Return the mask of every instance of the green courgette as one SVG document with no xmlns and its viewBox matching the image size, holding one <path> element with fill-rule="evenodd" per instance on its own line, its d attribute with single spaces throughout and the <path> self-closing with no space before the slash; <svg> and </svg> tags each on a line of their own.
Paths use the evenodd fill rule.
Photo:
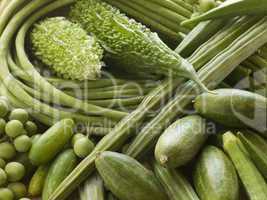
<svg viewBox="0 0 267 200">
<path fill-rule="evenodd" d="M 194 184 L 198 194 L 201 200 L 238 200 L 239 194 L 239 186 L 237 174 L 233 165 L 230 159 L 225 155 L 223 151 L 214 146 L 207 146 L 202 152 L 199 157 L 198 162 L 197 160 L 196 167 L 194 173 Z"/>
<path fill-rule="evenodd" d="M 57 123 L 46 131 L 33 145 L 30 151 L 29 156 L 29 157 L 31 161 L 34 165 L 41 165 L 46 164 L 54 158 L 64 147 L 70 140 L 72 138 L 73 132 L 74 124 L 73 120 L 69 119 L 64 119 Z"/>
<path fill-rule="evenodd" d="M 241 90 L 235 89 L 219 89 L 214 91 L 217 94 L 208 93 L 204 93 L 200 95 L 196 98 L 194 107 L 199 114 L 203 116 L 211 119 L 222 124 L 230 127 L 243 128 L 247 126 L 256 130 L 265 135 L 267 130 L 266 120 L 265 120 L 267 112 L 267 99 L 260 95 L 253 93 Z"/>
<path fill-rule="evenodd" d="M 206 124 L 204 119 L 196 115 L 188 116 L 178 120 L 169 127 L 164 132 L 159 139 L 156 146 L 155 151 L 155 158 L 161 165 L 166 166 L 173 168 L 179 167 L 186 164 L 194 158 L 208 137 L 205 131 L 206 129 Z"/>
<path fill-rule="evenodd" d="M 47 200 L 51 197 L 50 196 L 58 186 L 72 171 L 76 166 L 78 164 L 78 160 L 73 150 L 71 149 L 67 149 L 58 155 L 56 159 L 52 162 L 45 180 L 44 186 L 42 194 L 42 200 Z"/>
<path fill-rule="evenodd" d="M 199 200 L 199 199 L 196 193 L 193 188 L 185 177 L 180 170 L 166 168 L 162 166 L 156 162 L 154 162 L 154 171 L 156 176 L 164 188 L 170 200 Z"/>
<path fill-rule="evenodd" d="M 160 184 L 153 173 L 147 169 L 138 162 L 132 158 L 128 156 L 121 154 L 113 152 L 102 152 L 96 159 L 96 167 L 100 175 L 103 179 L 106 186 L 111 192 L 121 200 L 164 200 L 168 199 L 162 188 Z"/>
</svg>

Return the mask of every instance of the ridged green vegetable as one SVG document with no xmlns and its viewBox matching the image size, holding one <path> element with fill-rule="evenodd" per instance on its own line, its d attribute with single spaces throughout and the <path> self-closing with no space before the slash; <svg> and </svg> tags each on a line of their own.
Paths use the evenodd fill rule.
<svg viewBox="0 0 267 200">
<path fill-rule="evenodd" d="M 43 188 L 48 171 L 49 167 L 47 166 L 40 166 L 36 171 L 32 177 L 29 184 L 28 191 L 29 195 L 32 197 L 39 197 L 42 193 Z"/>
<path fill-rule="evenodd" d="M 99 0 L 78 0 L 72 8 L 70 14 L 71 20 L 81 24 L 84 29 L 97 37 L 101 45 L 105 48 L 108 57 L 115 66 L 119 66 L 131 73 L 136 74 L 143 74 L 146 78 L 148 74 L 155 75 L 163 75 L 167 76 L 171 73 L 175 76 L 182 76 L 193 80 L 199 84 L 203 90 L 207 90 L 205 86 L 200 82 L 192 65 L 182 58 L 163 43 L 160 39 L 157 34 L 152 32 L 147 28 L 141 24 L 127 17 L 123 14 L 121 14 L 119 10 Z"/>
<path fill-rule="evenodd" d="M 186 26 L 191 25 L 197 23 L 201 21 L 204 21 L 212 19 L 223 18 L 228 18 L 236 16 L 249 15 L 262 15 L 267 13 L 267 5 L 265 0 L 227 0 L 219 6 L 201 15 L 191 19 L 183 22 L 182 24 Z"/>
<path fill-rule="evenodd" d="M 49 169 L 48 173 L 46 177 L 44 186 L 42 194 L 42 200 L 47 200 L 51 197 L 50 196 L 58 186 L 71 172 L 76 166 L 78 163 L 78 159 L 72 149 L 67 149 L 58 155 L 54 161 L 52 163 Z"/>
<path fill-rule="evenodd" d="M 265 140 L 258 135 L 254 133 L 249 132 L 245 133 L 247 132 L 242 133 L 240 132 L 238 133 L 238 137 L 243 144 L 245 148 L 249 153 L 251 158 L 258 169 L 267 180 L 267 157 L 266 152 L 267 148 L 267 144 L 266 140 Z"/>
<path fill-rule="evenodd" d="M 46 164 L 52 160 L 64 147 L 71 139 L 73 134 L 74 123 L 73 120 L 69 119 L 65 119 L 60 121 L 50 128 L 43 134 L 40 137 L 33 145 L 30 151 L 29 156 L 29 157 L 31 161 L 34 165 L 41 165 Z"/>
<path fill-rule="evenodd" d="M 209 118 L 230 127 L 237 127 L 241 128 L 247 126 L 252 128 L 262 133 L 262 134 L 266 134 L 267 130 L 267 125 L 265 120 L 267 113 L 267 99 L 260 95 L 242 90 L 236 89 L 219 89 L 214 91 L 217 94 L 205 93 L 200 95 L 196 98 L 194 106 L 196 110 L 199 114 Z"/>
<path fill-rule="evenodd" d="M 156 162 L 154 162 L 154 170 L 155 174 L 164 188 L 170 200 L 199 200 L 199 199 L 196 193 L 193 188 L 185 177 L 179 170 L 166 168 L 160 165 Z"/>
<path fill-rule="evenodd" d="M 167 197 L 162 189 L 160 184 L 153 173 L 148 170 L 134 159 L 123 154 L 112 152 L 102 152 L 96 159 L 96 167 L 100 175 L 103 179 L 107 188 L 116 196 L 121 200 L 166 200 Z"/>
<path fill-rule="evenodd" d="M 186 164 L 194 158 L 208 137 L 208 134 L 206 134 L 206 125 L 205 120 L 199 116 L 195 115 L 193 116 L 188 116 L 178 120 L 175 122 L 165 130 L 159 139 L 156 145 L 155 152 L 155 158 L 161 165 L 166 166 L 173 168 L 180 167 Z"/>
<path fill-rule="evenodd" d="M 34 53 L 41 61 L 49 66 L 59 75 L 66 79 L 85 80 L 89 79 L 93 80 L 99 78 L 101 74 L 101 69 L 102 65 L 101 60 L 103 56 L 103 51 L 97 41 L 94 37 L 88 35 L 80 26 L 69 21 L 63 17 L 55 17 L 51 18 L 48 18 L 42 21 L 35 25 L 31 34 L 31 40 L 33 48 Z"/>
<path fill-rule="evenodd" d="M 235 167 L 243 184 L 246 191 L 248 195 L 250 200 L 260 200 L 267 199 L 267 186 L 266 182 L 256 167 L 248 156 L 244 153 L 240 147 L 240 141 L 233 133 L 229 132 L 228 132 L 223 135 L 223 146 L 224 150 L 229 156 L 234 164 Z"/>
<path fill-rule="evenodd" d="M 104 200 L 105 198 L 104 186 L 103 181 L 99 175 L 98 174 L 94 174 L 80 187 L 79 192 L 80 200 Z"/>
<path fill-rule="evenodd" d="M 234 166 L 230 159 L 225 155 L 223 151 L 214 146 L 207 146 L 202 152 L 199 157 L 198 161 L 196 163 L 196 167 L 194 173 L 194 184 L 197 192 L 201 200 L 238 200 L 239 194 L 239 184 L 237 174 L 235 170 Z"/>
</svg>

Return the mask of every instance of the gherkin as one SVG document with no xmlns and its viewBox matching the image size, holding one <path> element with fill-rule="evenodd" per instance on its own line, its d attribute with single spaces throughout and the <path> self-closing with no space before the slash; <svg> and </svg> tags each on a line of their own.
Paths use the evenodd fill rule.
<svg viewBox="0 0 267 200">
<path fill-rule="evenodd" d="M 50 67 L 60 76 L 66 79 L 81 80 L 93 80 L 99 78 L 101 74 L 102 61 L 103 55 L 103 50 L 97 41 L 94 36 L 89 36 L 85 30 L 79 25 L 71 22 L 63 17 L 51 17 L 53 18 L 48 18 L 35 25 L 31 33 L 31 41 L 34 53 L 37 58 Z"/>
<path fill-rule="evenodd" d="M 73 22 L 80 23 L 83 28 L 89 33 L 96 36 L 103 48 L 105 49 L 108 60 L 116 66 L 121 67 L 125 70 L 133 74 L 140 75 L 162 75 L 166 76 L 170 75 L 177 76 L 182 76 L 194 80 L 200 85 L 203 90 L 207 90 L 205 86 L 200 81 L 192 65 L 173 51 L 166 45 L 162 42 L 156 33 L 152 32 L 147 28 L 133 19 L 130 19 L 116 8 L 100 0 L 77 0 L 70 12 L 70 18 Z"/>
</svg>

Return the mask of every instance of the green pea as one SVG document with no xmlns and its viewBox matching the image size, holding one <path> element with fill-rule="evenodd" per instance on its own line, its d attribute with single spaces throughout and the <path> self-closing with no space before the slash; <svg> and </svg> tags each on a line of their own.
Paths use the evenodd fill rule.
<svg viewBox="0 0 267 200">
<path fill-rule="evenodd" d="M 27 194 L 27 190 L 26 186 L 23 183 L 17 182 L 13 183 L 8 184 L 8 188 L 12 191 L 15 197 L 15 199 L 18 199 L 26 196 Z"/>
<path fill-rule="evenodd" d="M 0 168 L 3 169 L 4 169 L 4 168 L 6 164 L 5 159 L 4 161 L 1 157 L 0 160 Z"/>
<path fill-rule="evenodd" d="M 35 136 L 34 134 L 31 138 L 32 142 L 33 145 L 41 136 L 41 134 L 37 134 Z"/>
<path fill-rule="evenodd" d="M 0 187 L 4 186 L 7 182 L 7 176 L 6 172 L 2 169 L 0 167 Z"/>
<path fill-rule="evenodd" d="M 87 138 L 85 137 L 78 139 L 75 143 L 73 148 L 76 155 L 81 158 L 84 158 L 90 154 L 93 150 L 95 145 L 94 144 L 94 143 Z"/>
<path fill-rule="evenodd" d="M 0 100 L 0 117 L 2 118 L 6 116 L 9 110 L 9 108 L 8 104 L 5 100 L 1 99 Z"/>
<path fill-rule="evenodd" d="M 0 200 L 13 200 L 14 199 L 14 195 L 12 191 L 10 189 L 6 188 L 0 188 Z"/>
<path fill-rule="evenodd" d="M 1 158 L 5 160 L 9 160 L 15 157 L 16 153 L 14 146 L 8 142 L 2 142 L 4 143 L 0 143 L 0 158 Z"/>
<path fill-rule="evenodd" d="M 5 120 L 1 118 L 0 121 L 0 135 L 4 135 L 5 134 L 5 130 L 6 122 Z"/>
<path fill-rule="evenodd" d="M 71 145 L 72 143 L 72 146 L 73 148 L 75 143 L 78 139 L 83 138 L 86 136 L 80 133 L 76 133 L 72 138 Z"/>
<path fill-rule="evenodd" d="M 201 12 L 203 12 L 203 13 L 208 11 L 216 7 L 216 3 L 215 0 L 199 0 L 199 4 Z"/>
<path fill-rule="evenodd" d="M 17 109 L 14 109 L 10 114 L 9 119 L 12 120 L 18 120 L 23 123 L 23 124 L 27 122 L 29 118 L 29 115 L 27 111 L 23 109 L 19 109 L 21 108 Z"/>
<path fill-rule="evenodd" d="M 32 136 L 36 134 L 38 129 L 37 125 L 33 122 L 31 121 L 27 121 L 25 125 L 25 129 L 30 137 L 31 136 Z"/>
<path fill-rule="evenodd" d="M 18 137 L 14 140 L 14 144 L 15 148 L 17 151 L 22 153 L 27 152 L 30 150 L 32 143 L 31 139 L 30 137 L 26 135 L 23 135 Z"/>
<path fill-rule="evenodd" d="M 21 163 L 15 162 L 11 162 L 7 164 L 5 168 L 5 171 L 7 175 L 9 181 L 12 182 L 20 181 L 24 176 L 25 174 L 25 168 Z"/>
<path fill-rule="evenodd" d="M 6 124 L 5 131 L 7 135 L 11 138 L 15 138 L 19 136 L 24 134 L 25 132 L 23 125 L 20 121 L 16 120 L 12 120 L 10 121 Z"/>
</svg>

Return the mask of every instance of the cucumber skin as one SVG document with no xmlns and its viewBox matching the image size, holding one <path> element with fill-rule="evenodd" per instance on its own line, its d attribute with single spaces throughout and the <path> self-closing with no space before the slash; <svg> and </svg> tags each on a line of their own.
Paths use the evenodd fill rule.
<svg viewBox="0 0 267 200">
<path fill-rule="evenodd" d="M 229 158 L 225 155 L 223 151 L 213 146 L 207 146 L 200 155 L 200 156 L 196 164 L 196 168 L 194 172 L 194 184 L 198 194 L 201 200 L 238 200 L 239 196 L 239 188 L 238 177 L 234 167 L 232 163 Z"/>
<path fill-rule="evenodd" d="M 39 165 L 43 165 L 48 163 L 59 153 L 70 140 L 72 138 L 73 132 L 74 124 L 73 120 L 69 119 L 64 119 L 58 122 L 50 128 L 42 135 L 40 137 L 33 145 L 30 151 L 29 156 L 30 159 L 33 164 L 39 166 Z"/>
<path fill-rule="evenodd" d="M 205 120 L 201 117 L 197 115 L 191 115 L 193 116 L 188 116 L 178 120 L 166 129 L 159 139 L 156 146 L 155 151 L 155 157 L 158 163 L 166 167 L 174 168 L 179 167 L 184 165 L 193 159 L 199 151 L 202 146 L 208 138 L 208 134 L 205 133 Z"/>
<path fill-rule="evenodd" d="M 31 197 L 37 197 L 42 194 L 42 192 L 44 184 L 48 171 L 49 167 L 47 166 L 39 166 L 38 168 L 32 177 L 29 184 L 28 191 L 28 192 Z"/>
<path fill-rule="evenodd" d="M 153 173 L 147 169 L 134 159 L 128 156 L 113 152 L 109 152 L 107 151 L 100 154 L 96 159 L 96 167 L 100 175 L 103 179 L 106 187 L 116 196 L 121 200 L 164 200 L 168 199 L 165 193 L 160 184 Z"/>
<path fill-rule="evenodd" d="M 258 131 L 263 134 L 267 135 L 267 129 L 265 120 L 261 120 L 266 118 L 267 108 L 267 99 L 260 95 L 253 93 L 241 90 L 235 89 L 219 89 L 214 91 L 217 94 L 205 93 L 199 95 L 195 100 L 194 106 L 196 110 L 199 114 L 204 116 L 229 127 L 244 128 L 245 125 Z M 256 119 L 254 118 L 254 114 L 257 114 Z M 255 105 L 257 105 L 257 109 L 255 109 Z M 244 120 L 240 120 L 241 116 Z"/>
<path fill-rule="evenodd" d="M 49 169 L 45 182 L 42 195 L 42 200 L 48 200 L 50 195 L 52 194 L 57 187 L 72 171 L 76 166 L 78 163 L 78 159 L 72 149 L 67 149 L 58 155 L 57 157 L 52 163 Z"/>
</svg>

